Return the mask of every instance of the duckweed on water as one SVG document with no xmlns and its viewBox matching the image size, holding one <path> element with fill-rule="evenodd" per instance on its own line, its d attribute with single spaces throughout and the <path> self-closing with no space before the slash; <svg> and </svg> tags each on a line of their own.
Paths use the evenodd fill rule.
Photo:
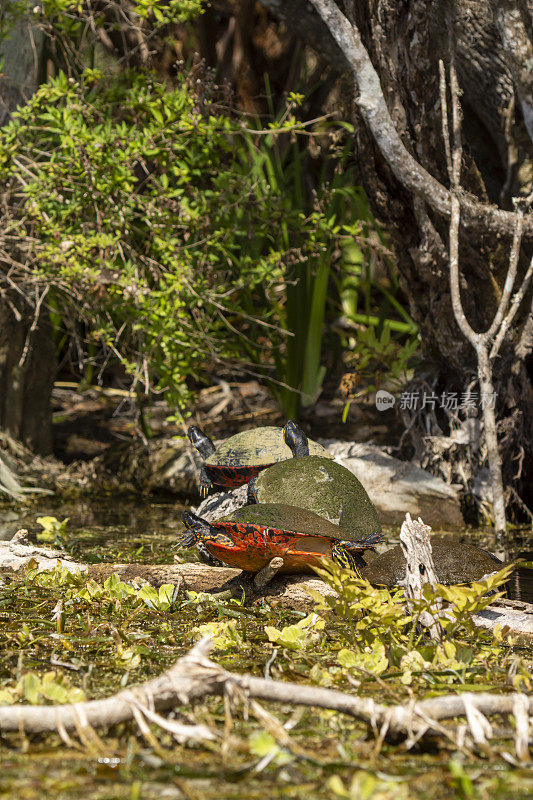
<svg viewBox="0 0 533 800">
<path fill-rule="evenodd" d="M 0 589 L 0 702 L 52 703 L 99 698 L 161 674 L 200 637 L 210 635 L 214 640 L 213 659 L 229 670 L 335 688 L 386 703 L 408 702 L 411 698 L 466 691 L 531 691 L 531 648 L 516 643 L 500 630 L 490 634 L 471 625 L 471 609 L 487 586 L 477 586 L 471 591 L 449 587 L 439 591 L 456 610 L 446 624 L 448 634 L 442 645 L 417 635 L 401 603 L 401 592 L 376 589 L 333 567 L 324 567 L 323 576 L 340 591 L 338 600 L 315 597 L 316 609 L 311 615 L 264 603 L 252 608 L 173 587 L 128 586 L 113 575 L 102 585 L 59 569 L 45 574 L 4 575 Z M 193 707 L 172 711 L 178 720 L 203 723 L 216 732 L 215 741 L 187 746 L 176 742 L 169 733 L 153 727 L 146 739 L 134 723 L 117 725 L 110 731 L 98 731 L 100 740 L 84 741 L 73 735 L 67 744 L 56 734 L 25 736 L 23 732 L 3 736 L 0 794 L 23 799 L 53 795 L 59 800 L 80 797 L 125 800 L 131 798 L 191 798 L 198 800 L 289 798 L 334 798 L 386 800 L 416 797 L 517 798 L 533 796 L 533 773 L 515 760 L 512 719 L 491 719 L 496 734 L 487 747 L 471 750 L 443 737 L 427 739 L 407 752 L 401 741 L 386 741 L 379 745 L 363 723 L 331 711 L 263 703 L 260 711 L 237 695 L 229 700 L 213 697 Z"/>
</svg>

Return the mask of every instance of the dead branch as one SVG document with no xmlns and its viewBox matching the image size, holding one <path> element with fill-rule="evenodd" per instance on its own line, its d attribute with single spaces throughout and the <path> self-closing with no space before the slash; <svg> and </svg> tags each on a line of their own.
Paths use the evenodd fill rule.
<svg viewBox="0 0 533 800">
<path fill-rule="evenodd" d="M 449 231 L 450 286 L 453 312 L 460 330 L 476 352 L 485 438 L 493 500 L 493 513 L 496 532 L 504 533 L 506 529 L 506 517 L 501 458 L 498 446 L 497 428 L 494 404 L 494 391 L 492 361 L 496 356 L 529 285 L 533 271 L 533 259 L 512 302 L 509 306 L 517 274 L 519 256 L 524 224 L 524 212 L 520 206 L 514 215 L 513 236 L 506 279 L 499 305 L 492 323 L 485 332 L 478 333 L 473 330 L 465 316 L 460 293 L 459 244 L 461 209 L 461 193 L 460 180 L 462 156 L 461 131 L 461 113 L 459 99 L 459 90 L 452 51 L 450 70 L 450 88 L 452 103 L 453 142 L 448 128 L 446 94 L 446 86 L 444 66 L 440 61 L 440 87 L 442 110 L 442 128 L 451 186 L 451 213 Z"/>
<path fill-rule="evenodd" d="M 410 191 L 419 196 L 433 209 L 449 219 L 452 214 L 452 194 L 421 166 L 405 147 L 392 121 L 381 87 L 379 77 L 363 44 L 359 32 L 342 13 L 333 0 L 311 0 L 312 4 L 328 27 L 329 31 L 348 61 L 358 87 L 357 105 L 371 132 L 374 140 L 399 182 Z M 474 197 L 463 192 L 460 201 L 463 222 L 467 228 L 511 236 L 515 226 L 515 215 L 491 205 L 484 205 Z M 531 238 L 533 234 L 533 214 L 524 218 L 524 234 Z"/>
<path fill-rule="evenodd" d="M 284 562 L 283 558 L 279 557 L 275 557 L 258 573 L 256 575 L 254 579 L 254 587 L 257 592 L 260 592 L 272 581 L 283 566 Z"/>
<path fill-rule="evenodd" d="M 18 705 L 0 707 L 0 730 L 33 733 L 52 731 L 87 731 L 93 728 L 107 728 L 115 724 L 135 719 L 140 724 L 146 719 L 166 728 L 169 721 L 159 716 L 159 712 L 182 705 L 187 705 L 209 696 L 232 696 L 237 691 L 246 698 L 263 700 L 285 704 L 315 707 L 337 711 L 362 721 L 382 737 L 388 732 L 408 736 L 408 747 L 424 736 L 438 731 L 453 735 L 458 726 L 444 728 L 438 724 L 440 720 L 466 716 L 474 744 L 480 741 L 479 730 L 492 732 L 485 716 L 520 714 L 516 729 L 517 748 L 523 758 L 528 747 L 524 737 L 524 719 L 533 713 L 533 698 L 519 693 L 505 695 L 465 693 L 461 695 L 453 694 L 404 705 L 389 706 L 334 690 L 231 673 L 210 660 L 208 656 L 212 645 L 209 639 L 204 639 L 160 676 L 134 688 L 124 690 L 109 698 L 62 706 L 40 706 Z M 214 733 L 203 725 L 180 726 L 179 734 L 183 737 L 201 739 L 214 738 Z"/>
<path fill-rule="evenodd" d="M 48 293 L 50 287 L 46 286 L 35 304 L 34 317 L 30 327 L 28 331 L 23 349 L 18 365 L 18 369 L 23 369 L 27 360 L 31 347 L 31 343 L 33 335 L 39 323 L 40 313 L 42 304 Z"/>
</svg>

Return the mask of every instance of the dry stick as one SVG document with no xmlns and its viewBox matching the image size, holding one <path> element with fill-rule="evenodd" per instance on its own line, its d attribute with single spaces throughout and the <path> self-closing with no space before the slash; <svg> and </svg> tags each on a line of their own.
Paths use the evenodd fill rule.
<svg viewBox="0 0 533 800">
<path fill-rule="evenodd" d="M 408 512 L 400 530 L 400 543 L 406 562 L 406 591 L 407 597 L 416 600 L 421 600 L 424 583 L 430 583 L 434 588 L 438 582 L 432 556 L 432 549 L 429 535 L 430 527 L 424 524 L 420 517 L 415 522 Z M 425 628 L 427 628 L 432 638 L 441 641 L 443 636 L 443 631 L 438 619 L 441 604 L 436 600 L 431 610 L 421 612 L 418 618 L 418 624 Z M 413 605 L 408 600 L 407 605 L 409 609 Z"/>
<path fill-rule="evenodd" d="M 356 27 L 352 26 L 333 0 L 311 0 L 312 4 L 325 22 L 332 36 L 339 46 L 350 66 L 359 91 L 356 102 L 377 146 L 398 180 L 405 188 L 422 197 L 429 206 L 449 219 L 452 212 L 451 193 L 421 166 L 405 147 L 390 116 L 378 77 Z M 464 223 L 472 229 L 512 236 L 515 224 L 515 214 L 492 206 L 483 204 L 473 196 L 464 193 L 461 198 Z M 533 215 L 529 214 L 524 222 L 524 230 L 529 238 L 533 235 Z"/>
<path fill-rule="evenodd" d="M 529 265 L 519 290 L 514 297 L 511 306 L 507 315 L 502 321 L 501 326 L 495 338 L 490 354 L 491 359 L 495 358 L 498 353 L 504 339 L 511 326 L 513 320 L 523 299 L 531 281 L 533 274 L 533 256 Z M 533 316 L 533 297 L 531 315 Z"/>
<path fill-rule="evenodd" d="M 283 566 L 284 562 L 283 557 L 275 557 L 255 575 L 253 583 L 254 588 L 257 592 L 261 592 L 272 580 L 277 574 Z"/>
<path fill-rule="evenodd" d="M 134 719 L 140 708 L 159 712 L 209 696 L 226 696 L 237 690 L 252 698 L 282 703 L 323 708 L 337 711 L 363 721 L 375 731 L 385 726 L 390 732 L 404 734 L 414 740 L 441 728 L 436 721 L 471 714 L 473 709 L 483 715 L 514 714 L 518 707 L 521 712 L 519 736 L 523 755 L 523 716 L 533 714 L 533 698 L 519 693 L 503 695 L 484 693 L 451 694 L 406 705 L 386 706 L 367 699 L 334 690 L 230 673 L 207 658 L 212 645 L 210 639 L 204 639 L 160 676 L 132 689 L 124 690 L 109 698 L 62 706 L 45 707 L 22 705 L 0 707 L 0 731 L 16 731 L 32 733 L 60 730 L 64 733 L 77 729 L 81 718 L 86 726 L 106 728 L 118 723 Z M 190 733 L 191 737 L 210 738 L 210 732 L 193 725 L 190 731 L 180 731 L 183 737 Z"/>
<path fill-rule="evenodd" d="M 442 60 L 439 65 L 443 137 L 452 191 L 449 233 L 450 287 L 453 312 L 460 330 L 476 352 L 485 437 L 493 501 L 494 525 L 497 533 L 504 533 L 506 529 L 506 518 L 501 459 L 498 446 L 497 427 L 493 400 L 494 392 L 492 361 L 496 356 L 528 287 L 533 271 L 533 260 L 509 309 L 509 304 L 516 278 L 524 223 L 524 212 L 520 207 L 514 215 L 514 228 L 507 275 L 497 312 L 489 329 L 482 333 L 476 333 L 467 321 L 461 301 L 459 266 L 459 240 L 461 209 L 460 198 L 460 179 L 462 152 L 461 137 L 461 114 L 459 100 L 459 90 L 452 51 L 450 70 L 450 86 L 452 102 L 453 146 L 450 142 L 447 114 L 445 73 Z"/>
<path fill-rule="evenodd" d="M 36 329 L 39 322 L 41 308 L 42 304 L 48 293 L 50 287 L 46 286 L 43 291 L 36 304 L 34 314 L 34 318 L 28 331 L 23 349 L 23 351 L 18 364 L 18 369 L 21 370 L 24 366 L 30 352 L 31 346 L 31 342 L 33 334 Z"/>
</svg>

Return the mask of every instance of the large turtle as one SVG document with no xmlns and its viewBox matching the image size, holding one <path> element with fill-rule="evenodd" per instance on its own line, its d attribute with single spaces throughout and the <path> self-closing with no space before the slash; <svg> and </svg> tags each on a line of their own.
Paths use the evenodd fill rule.
<svg viewBox="0 0 533 800">
<path fill-rule="evenodd" d="M 270 427 L 261 427 L 236 434 L 215 447 L 211 439 L 196 426 L 190 426 L 188 430 L 189 439 L 205 461 L 200 474 L 201 494 L 206 494 L 213 485 L 229 488 L 236 487 L 246 483 L 264 469 L 273 464 L 297 456 L 312 454 L 319 454 L 326 458 L 330 458 L 329 454 L 321 445 L 308 439 L 296 423 L 289 420 L 284 428 Z"/>
<path fill-rule="evenodd" d="M 276 556 L 281 556 L 284 560 L 282 572 L 294 573 L 313 572 L 312 567 L 320 562 L 321 557 L 328 556 L 341 566 L 352 569 L 359 574 L 359 569 L 365 563 L 360 557 L 361 552 L 374 547 L 382 538 L 379 532 L 358 541 L 340 527 L 308 510 L 285 504 L 258 504 L 238 509 L 231 514 L 210 523 L 190 512 L 184 512 L 183 519 L 186 529 L 178 538 L 178 547 L 189 547 L 200 544 L 214 557 L 228 565 L 252 572 L 258 572 Z"/>
<path fill-rule="evenodd" d="M 445 535 L 431 535 L 431 541 L 433 561 L 438 580 L 441 584 L 463 584 L 481 580 L 486 575 L 500 570 L 505 564 L 491 553 L 476 546 Z M 372 553 L 364 557 L 366 565 L 361 571 L 361 575 L 372 584 L 390 586 L 403 584 L 405 580 L 406 562 L 400 544 L 379 555 Z"/>
<path fill-rule="evenodd" d="M 284 461 L 273 465 L 264 470 L 255 478 L 250 481 L 248 489 L 248 502 L 269 503 L 289 503 L 312 511 L 343 528 L 351 537 L 357 539 L 381 531 L 381 525 L 375 508 L 362 484 L 350 470 L 331 459 L 316 455 L 310 455 Z"/>
</svg>

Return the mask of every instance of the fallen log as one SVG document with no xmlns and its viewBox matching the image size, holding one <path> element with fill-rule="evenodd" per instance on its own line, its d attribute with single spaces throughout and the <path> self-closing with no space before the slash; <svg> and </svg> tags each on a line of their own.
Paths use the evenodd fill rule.
<svg viewBox="0 0 533 800">
<path fill-rule="evenodd" d="M 40 571 L 52 570 L 58 563 L 75 573 L 81 573 L 101 583 L 114 573 L 123 581 L 144 580 L 157 587 L 167 583 L 180 585 L 185 589 L 198 592 L 223 593 L 231 592 L 232 596 L 239 597 L 249 589 L 249 577 L 239 570 L 227 567 L 213 567 L 198 563 L 178 563 L 166 565 L 132 564 L 101 564 L 89 565 L 76 561 L 61 552 L 48 548 L 34 546 L 27 538 L 27 531 L 17 531 L 12 540 L 0 543 L 0 571 L 16 571 L 29 567 L 30 563 Z M 315 604 L 309 593 L 310 588 L 326 597 L 336 594 L 330 586 L 317 577 L 298 575 L 277 575 L 263 587 L 261 597 L 273 604 L 310 611 Z M 508 627 L 511 633 L 533 637 L 533 604 L 504 599 L 498 601 L 473 617 L 475 624 L 493 630 L 497 624 Z"/>
</svg>

